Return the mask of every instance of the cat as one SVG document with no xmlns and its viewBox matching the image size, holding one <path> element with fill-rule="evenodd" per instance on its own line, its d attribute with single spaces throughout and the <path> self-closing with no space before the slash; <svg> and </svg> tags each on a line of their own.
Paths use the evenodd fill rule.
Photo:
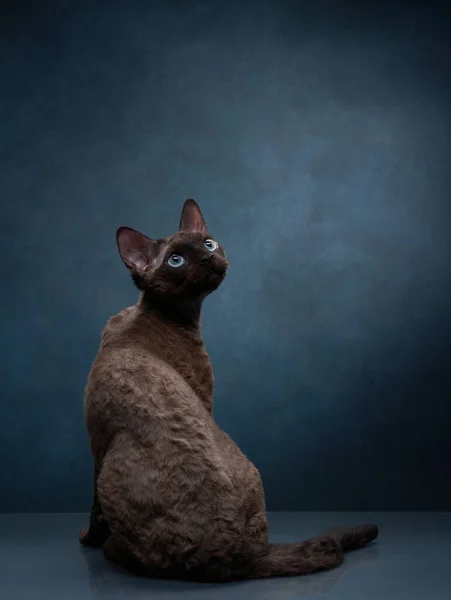
<svg viewBox="0 0 451 600">
<path fill-rule="evenodd" d="M 209 233 L 200 208 L 193 199 L 184 203 L 178 232 L 168 238 L 151 239 L 129 227 L 120 227 L 117 232 L 118 251 L 140 293 L 137 304 L 124 310 L 109 320 L 102 334 L 100 348 L 89 375 L 85 398 L 85 418 L 94 460 L 94 498 L 89 526 L 79 534 L 83 545 L 102 547 L 106 559 L 138 575 L 209 582 L 222 582 L 271 577 L 303 575 L 340 566 L 344 552 L 362 547 L 378 537 L 378 526 L 336 527 L 304 542 L 270 545 L 263 488 L 259 472 L 227 434 L 220 429 L 212 416 L 214 379 L 210 361 L 203 344 L 200 325 L 201 305 L 206 296 L 216 290 L 226 276 L 228 262 L 223 248 Z"/>
</svg>

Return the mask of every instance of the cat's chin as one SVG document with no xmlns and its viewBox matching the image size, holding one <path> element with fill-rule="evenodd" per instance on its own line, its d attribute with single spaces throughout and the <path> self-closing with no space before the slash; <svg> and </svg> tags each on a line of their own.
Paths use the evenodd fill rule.
<svg viewBox="0 0 451 600">
<path fill-rule="evenodd" d="M 212 269 L 211 273 L 209 274 L 208 283 L 215 287 L 211 290 L 214 291 L 221 284 L 224 279 L 226 275 L 226 269 Z"/>
<path fill-rule="evenodd" d="M 196 288 L 195 295 L 199 297 L 204 297 L 210 294 L 216 290 L 221 284 L 225 277 L 225 273 L 213 272 L 209 276 L 202 281 Z"/>
</svg>

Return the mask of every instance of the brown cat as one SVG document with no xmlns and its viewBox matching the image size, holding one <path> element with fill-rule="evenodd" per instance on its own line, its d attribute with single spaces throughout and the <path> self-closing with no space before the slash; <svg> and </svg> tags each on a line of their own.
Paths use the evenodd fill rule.
<svg viewBox="0 0 451 600">
<path fill-rule="evenodd" d="M 101 346 L 90 373 L 85 397 L 85 414 L 95 465 L 95 494 L 89 527 L 80 533 L 80 542 L 86 545 L 102 546 L 106 558 L 133 572 L 147 576 L 205 581 L 225 581 L 306 574 L 340 565 L 345 551 L 362 547 L 378 536 L 376 525 L 332 529 L 321 536 L 299 543 L 270 545 L 262 484 L 259 472 L 213 419 L 213 372 L 202 341 L 199 321 L 202 301 L 219 286 L 225 276 L 228 264 L 224 250 L 209 234 L 200 210 L 194 200 L 187 200 L 183 209 L 179 231 L 170 238 L 152 240 L 130 228 L 122 227 L 116 232 L 119 252 L 141 294 L 136 306 L 128 308 L 109 320 L 102 335 Z"/>
</svg>

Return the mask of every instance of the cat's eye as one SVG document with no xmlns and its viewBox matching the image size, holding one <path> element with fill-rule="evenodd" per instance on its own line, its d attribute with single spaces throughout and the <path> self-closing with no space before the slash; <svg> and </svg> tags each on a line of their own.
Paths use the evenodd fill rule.
<svg viewBox="0 0 451 600">
<path fill-rule="evenodd" d="M 218 244 L 216 241 L 209 239 L 208 239 L 204 241 L 204 245 L 209 251 L 213 251 L 217 249 L 218 248 Z"/>
<path fill-rule="evenodd" d="M 185 259 L 181 256 L 177 254 L 172 254 L 167 261 L 170 266 L 176 268 L 181 266 L 185 263 Z"/>
</svg>

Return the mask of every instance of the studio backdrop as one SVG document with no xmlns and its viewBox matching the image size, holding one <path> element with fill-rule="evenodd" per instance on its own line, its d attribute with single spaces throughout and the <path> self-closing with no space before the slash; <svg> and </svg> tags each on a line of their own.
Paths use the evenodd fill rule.
<svg viewBox="0 0 451 600">
<path fill-rule="evenodd" d="M 99 2 L 44 2 L 26 19 L 9 12 L 8 34 L 2 38 L 2 181 L 1 420 L 0 511 L 89 511 L 92 494 L 92 464 L 83 415 L 83 390 L 106 320 L 138 297 L 116 250 L 115 230 L 127 224 L 154 238 L 176 231 L 184 199 L 192 197 L 198 201 L 213 236 L 225 246 L 231 267 L 223 286 L 206 301 L 202 319 L 205 340 L 216 373 L 215 417 L 261 471 L 269 510 L 449 510 L 451 502 L 450 454 L 451 344 L 450 73 L 446 58 L 450 43 L 439 12 L 388 4 L 329 2 Z"/>
</svg>

